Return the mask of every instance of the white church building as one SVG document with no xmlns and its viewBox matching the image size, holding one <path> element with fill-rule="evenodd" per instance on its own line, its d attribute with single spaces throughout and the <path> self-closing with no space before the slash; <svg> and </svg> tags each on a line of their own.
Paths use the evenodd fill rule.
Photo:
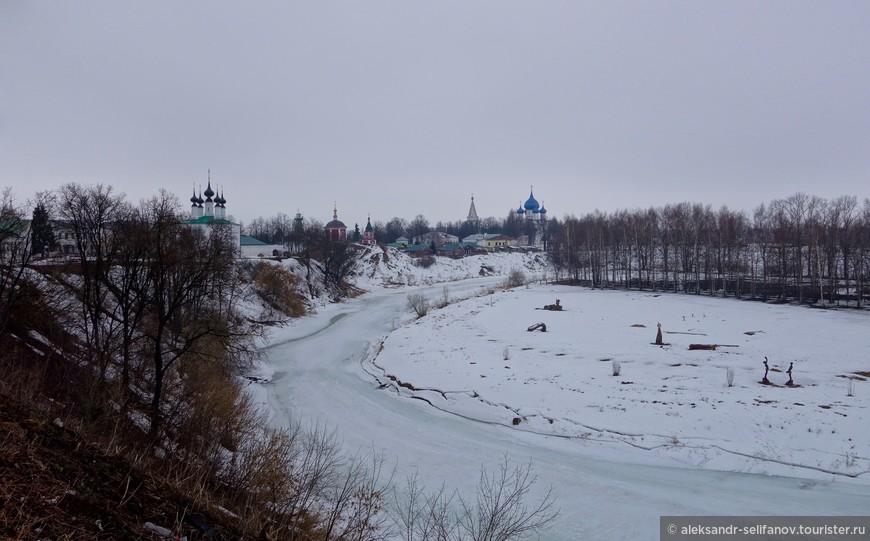
<svg viewBox="0 0 870 541">
<path fill-rule="evenodd" d="M 225 226 L 230 228 L 232 236 L 235 240 L 237 250 L 240 249 L 241 225 L 228 219 L 226 212 L 226 200 L 223 196 L 223 189 L 219 196 L 212 188 L 210 182 L 210 172 L 206 190 L 198 196 L 195 189 L 191 199 L 190 217 L 182 223 L 195 227 L 202 228 L 206 235 L 210 234 L 212 228 L 216 226 Z M 205 199 L 201 198 L 204 194 Z"/>
</svg>

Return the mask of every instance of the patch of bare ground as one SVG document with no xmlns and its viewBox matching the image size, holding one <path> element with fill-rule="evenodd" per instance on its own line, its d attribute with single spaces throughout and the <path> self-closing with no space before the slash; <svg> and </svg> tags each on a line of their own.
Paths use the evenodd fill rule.
<svg viewBox="0 0 870 541">
<path fill-rule="evenodd" d="M 146 522 L 161 525 L 190 540 L 232 538 L 239 534 L 221 523 L 220 516 L 211 516 L 192 506 L 183 495 L 160 481 L 158 477 L 142 472 L 124 456 L 110 453 L 71 430 L 14 400 L 0 393 L 0 490 L 0 539 L 92 539 L 97 540 L 142 539 L 145 534 L 143 527 Z M 206 530 L 210 531 L 211 538 L 204 535 Z"/>
</svg>

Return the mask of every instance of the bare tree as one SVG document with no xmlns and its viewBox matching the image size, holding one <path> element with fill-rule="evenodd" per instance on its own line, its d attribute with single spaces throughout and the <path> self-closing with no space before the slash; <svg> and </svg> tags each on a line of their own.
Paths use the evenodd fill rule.
<svg viewBox="0 0 870 541">
<path fill-rule="evenodd" d="M 353 246 L 349 243 L 341 240 L 333 239 L 324 235 L 320 237 L 320 251 L 323 263 L 324 279 L 324 285 L 331 283 L 337 286 L 341 285 L 353 269 L 356 262 L 357 253 Z"/>
<path fill-rule="evenodd" d="M 408 229 L 408 224 L 406 220 L 398 217 L 394 217 L 385 225 L 386 242 L 393 242 L 398 238 L 402 236 L 409 236 Z"/>
<path fill-rule="evenodd" d="M 808 216 L 808 208 L 810 204 L 810 198 L 805 194 L 800 192 L 791 196 L 784 201 L 784 205 L 790 232 L 789 250 L 792 258 L 789 264 L 793 282 L 797 290 L 798 301 L 803 303 L 804 289 L 804 278 L 805 271 L 804 267 L 805 261 L 806 224 Z"/>
<path fill-rule="evenodd" d="M 858 220 L 858 211 L 857 198 L 854 196 L 841 196 L 833 201 L 832 207 L 836 209 L 835 215 L 839 222 L 836 234 L 839 245 L 840 257 L 842 261 L 842 277 L 845 287 L 845 295 L 849 298 L 851 281 L 850 276 L 850 262 L 855 241 L 855 225 Z M 829 234 L 834 234 L 834 231 L 830 231 Z"/>
<path fill-rule="evenodd" d="M 137 357 L 135 346 L 142 337 L 141 326 L 147 315 L 151 275 L 149 271 L 149 262 L 152 238 L 150 225 L 147 221 L 143 209 L 131 209 L 124 215 L 118 217 L 113 226 L 113 238 L 118 244 L 114 254 L 114 265 L 107 276 L 105 285 L 112 295 L 114 305 L 109 314 L 120 326 L 121 395 L 128 396 L 131 379 L 131 369 Z M 127 400 L 123 399 L 122 403 L 126 408 Z"/>
<path fill-rule="evenodd" d="M 852 253 L 851 264 L 855 278 L 855 287 L 856 307 L 861 308 L 863 305 L 863 299 L 868 275 L 870 275 L 870 199 L 865 199 L 861 213 L 860 223 L 856 225 L 856 246 Z"/>
<path fill-rule="evenodd" d="M 106 382 L 106 374 L 117 346 L 118 322 L 110 316 L 116 305 L 111 299 L 110 276 L 116 253 L 124 241 L 113 234 L 114 226 L 130 211 L 122 195 L 115 194 L 111 187 L 100 184 L 89 186 L 70 183 L 60 187 L 56 210 L 63 226 L 70 234 L 74 244 L 76 268 L 70 274 L 76 277 L 66 285 L 77 297 L 81 324 L 79 331 L 85 346 L 82 357 L 83 362 L 93 364 L 98 371 L 98 377 L 89 391 L 86 407 L 96 406 Z"/>
<path fill-rule="evenodd" d="M 422 214 L 418 214 L 410 223 L 408 226 L 408 233 L 411 238 L 419 236 L 424 234 L 430 231 L 430 228 L 428 220 Z"/>
<path fill-rule="evenodd" d="M 162 402 L 167 375 L 174 364 L 186 355 L 196 355 L 221 361 L 224 365 L 242 365 L 250 359 L 251 350 L 247 348 L 257 329 L 246 325 L 244 319 L 235 315 L 235 304 L 240 274 L 235 263 L 235 245 L 230 237 L 231 231 L 226 226 L 215 226 L 206 231 L 183 224 L 176 199 L 165 191 L 145 203 L 144 209 L 151 233 L 148 257 L 148 321 L 143 327 L 152 362 L 151 439 L 155 442 L 160 434 L 162 422 Z"/>
</svg>

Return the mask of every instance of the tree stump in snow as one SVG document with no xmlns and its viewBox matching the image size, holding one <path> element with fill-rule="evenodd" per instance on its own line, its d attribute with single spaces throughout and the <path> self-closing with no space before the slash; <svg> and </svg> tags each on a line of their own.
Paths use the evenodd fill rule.
<svg viewBox="0 0 870 541">
<path fill-rule="evenodd" d="M 662 332 L 661 328 L 661 324 L 660 321 L 657 325 L 657 333 L 655 343 L 655 345 L 663 345 Z"/>
<path fill-rule="evenodd" d="M 558 298 L 555 303 L 556 304 L 550 304 L 543 307 L 544 310 L 555 311 L 560 311 L 562 310 L 562 306 L 560 305 L 560 301 Z"/>
<path fill-rule="evenodd" d="M 537 330 L 540 330 L 541 332 L 545 332 L 547 331 L 546 324 L 542 322 L 535 324 L 527 328 L 527 331 L 530 332 Z"/>
</svg>

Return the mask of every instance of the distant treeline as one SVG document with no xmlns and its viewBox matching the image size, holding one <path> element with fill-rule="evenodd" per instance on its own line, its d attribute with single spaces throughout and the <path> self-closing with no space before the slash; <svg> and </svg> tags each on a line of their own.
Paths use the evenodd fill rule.
<svg viewBox="0 0 870 541">
<path fill-rule="evenodd" d="M 481 219 L 478 224 L 464 220 L 450 221 L 439 221 L 432 225 L 426 217 L 418 214 L 411 221 L 398 217 L 393 217 L 387 222 L 376 220 L 371 221 L 376 241 L 382 244 L 392 242 L 403 236 L 409 239 L 431 231 L 439 231 L 454 235 L 461 239 L 479 232 L 503 234 L 515 238 L 532 233 L 534 229 L 533 225 L 520 217 L 510 211 L 504 219 L 489 217 Z M 301 228 L 297 227 L 293 218 L 282 212 L 270 218 L 259 217 L 243 225 L 243 233 L 270 244 L 283 244 L 290 246 L 298 242 L 302 231 L 310 231 L 309 236 L 323 231 L 323 224 L 316 220 L 304 219 Z M 358 241 L 365 224 L 345 222 L 348 227 L 348 238 Z"/>
<path fill-rule="evenodd" d="M 668 204 L 663 207 L 608 213 L 598 211 L 579 217 L 571 216 L 549 223 L 550 251 L 557 278 L 596 287 L 612 287 L 705 294 L 788 301 L 845 303 L 861 307 L 868 294 L 867 280 L 870 267 L 870 199 L 860 204 L 855 196 L 843 196 L 830 200 L 799 193 L 761 205 L 750 215 L 724 207 L 714 211 L 709 204 L 691 203 Z"/>
</svg>

